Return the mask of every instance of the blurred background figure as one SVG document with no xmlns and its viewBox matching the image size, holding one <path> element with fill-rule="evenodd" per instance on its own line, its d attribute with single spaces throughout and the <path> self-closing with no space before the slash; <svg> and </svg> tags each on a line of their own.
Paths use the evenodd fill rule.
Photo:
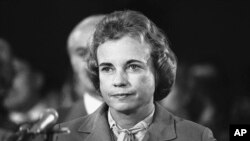
<svg viewBox="0 0 250 141">
<path fill-rule="evenodd" d="M 218 74 L 217 73 L 217 68 L 211 64 L 196 64 L 190 67 L 188 74 L 188 91 L 191 98 L 187 105 L 189 115 L 190 119 L 207 126 L 211 126 L 210 124 L 213 122 L 215 111 L 213 100 L 212 101 L 213 96 L 218 89 L 216 89 Z M 202 106 L 197 106 L 200 105 Z"/>
<path fill-rule="evenodd" d="M 42 74 L 36 71 L 34 71 L 28 63 L 20 59 L 14 57 L 13 61 L 14 75 L 12 84 L 10 89 L 8 93 L 3 102 L 4 106 L 10 111 L 9 116 L 11 120 L 17 124 L 20 124 L 28 122 L 32 122 L 36 121 L 39 117 L 40 113 L 45 109 L 47 108 L 46 103 L 42 102 L 42 98 L 41 91 L 43 83 L 43 78 Z"/>
<path fill-rule="evenodd" d="M 246 96 L 241 96 L 239 97 L 234 99 L 234 100 L 232 104 L 232 109 L 230 114 L 231 119 L 230 123 L 235 124 L 250 124 L 250 120 L 249 122 L 250 116 L 250 98 Z"/>
<path fill-rule="evenodd" d="M 11 134 L 15 132 L 18 128 L 18 125 L 11 121 L 8 115 L 9 115 L 9 111 L 4 106 L 3 102 L 5 98 L 8 94 L 8 92 L 12 84 L 12 83 L 14 72 L 12 64 L 12 56 L 10 48 L 10 46 L 6 40 L 0 38 L 0 140 L 3 141 L 7 140 Z"/>
<path fill-rule="evenodd" d="M 36 123 L 40 116 L 46 108 L 48 108 L 46 101 L 42 99 L 41 91 L 43 84 L 43 78 L 42 74 L 32 69 L 27 62 L 17 58 L 13 55 L 10 49 L 10 45 L 2 39 L 0 39 L 0 122 L 0 141 L 7 141 L 15 139 L 15 134 L 19 129 L 20 126 L 27 124 L 31 125 Z"/>
<path fill-rule="evenodd" d="M 230 106 L 231 109 L 230 114 L 230 124 L 250 124 L 250 98 L 249 98 L 246 93 L 245 95 L 240 95 L 242 96 L 235 95 L 234 99 L 232 100 L 232 104 Z M 221 132 L 222 135 L 225 135 L 221 137 L 224 137 L 225 139 L 227 132 L 227 131 Z"/>
<path fill-rule="evenodd" d="M 69 74 L 68 80 L 66 82 L 63 87 L 63 95 L 64 101 L 62 104 L 62 108 L 59 109 L 59 122 L 67 121 L 68 120 L 89 114 L 93 112 L 101 105 L 102 101 L 100 97 L 97 93 L 93 85 L 89 79 L 87 72 L 87 65 L 86 60 L 89 54 L 89 47 L 91 43 L 93 34 L 94 33 L 96 24 L 105 16 L 103 15 L 94 15 L 88 17 L 84 19 L 78 24 L 74 28 L 71 32 L 68 38 L 67 47 L 68 52 L 71 64 L 73 69 L 73 73 Z"/>
<path fill-rule="evenodd" d="M 226 79 L 216 64 L 204 62 L 205 63 L 199 63 L 189 64 L 182 63 L 177 70 L 177 74 L 176 83 L 174 86 L 173 90 L 169 95 L 169 96 L 162 100 L 161 103 L 165 107 L 172 112 L 181 117 L 183 117 L 211 128 L 214 132 L 217 139 L 220 140 L 220 136 L 224 136 L 221 138 L 225 138 L 224 134 L 225 130 L 227 133 L 227 127 L 224 127 L 224 123 L 229 122 L 224 119 L 228 117 L 228 112 L 225 108 L 227 104 L 222 102 L 226 98 L 222 97 L 226 91 Z"/>
</svg>

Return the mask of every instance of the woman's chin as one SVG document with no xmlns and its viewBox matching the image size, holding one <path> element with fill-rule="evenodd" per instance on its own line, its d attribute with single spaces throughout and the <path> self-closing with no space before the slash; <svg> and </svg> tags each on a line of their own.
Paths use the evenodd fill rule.
<svg viewBox="0 0 250 141">
<path fill-rule="evenodd" d="M 109 106 L 114 110 L 118 112 L 125 113 L 130 113 L 136 109 L 135 105 L 134 105 L 130 103 L 115 103 Z"/>
</svg>

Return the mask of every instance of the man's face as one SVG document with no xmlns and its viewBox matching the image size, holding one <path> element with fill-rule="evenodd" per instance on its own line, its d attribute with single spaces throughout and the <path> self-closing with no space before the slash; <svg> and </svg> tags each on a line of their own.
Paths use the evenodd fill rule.
<svg viewBox="0 0 250 141">
<path fill-rule="evenodd" d="M 87 64 L 86 59 L 88 58 L 89 52 L 88 46 L 90 43 L 90 39 L 94 30 L 94 28 L 92 27 L 87 27 L 85 28 L 74 32 L 73 34 L 73 38 L 72 38 L 70 47 L 68 48 L 70 57 L 70 60 L 74 71 L 78 79 L 80 80 L 77 82 L 81 83 L 81 87 L 82 87 L 84 91 L 91 91 L 93 88 L 93 86 L 87 74 Z"/>
<path fill-rule="evenodd" d="M 99 68 L 100 90 L 102 94 L 104 100 L 109 106 L 113 110 L 120 112 L 131 112 L 141 110 L 146 110 L 152 108 L 153 102 L 153 97 L 155 89 L 155 81 L 154 70 L 151 59 L 150 54 L 150 47 L 147 43 L 139 41 L 127 36 L 126 36 L 118 40 L 114 40 L 108 41 L 98 47 L 97 52 L 97 56 Z"/>
</svg>

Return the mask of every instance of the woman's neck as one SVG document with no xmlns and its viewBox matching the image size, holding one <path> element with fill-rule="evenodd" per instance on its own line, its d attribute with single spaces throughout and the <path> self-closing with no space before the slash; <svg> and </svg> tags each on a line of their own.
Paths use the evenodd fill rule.
<svg viewBox="0 0 250 141">
<path fill-rule="evenodd" d="M 112 108 L 110 108 L 111 115 L 114 120 L 115 120 L 118 125 L 124 129 L 128 129 L 131 128 L 139 122 L 143 120 L 153 112 L 154 108 L 154 103 L 147 105 L 138 109 L 134 111 L 126 112 L 121 112 L 116 110 Z"/>
</svg>

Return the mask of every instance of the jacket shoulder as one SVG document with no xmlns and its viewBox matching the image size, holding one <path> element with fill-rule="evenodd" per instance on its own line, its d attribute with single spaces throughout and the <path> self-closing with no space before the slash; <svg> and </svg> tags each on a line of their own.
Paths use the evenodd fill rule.
<svg viewBox="0 0 250 141">
<path fill-rule="evenodd" d="M 53 138 L 54 141 L 71 141 L 69 140 L 79 141 L 85 139 L 87 134 L 79 134 L 79 130 L 88 117 L 89 116 L 85 116 L 83 117 L 82 117 L 66 122 L 58 124 L 57 124 L 55 128 L 59 129 L 66 128 L 69 130 L 69 133 L 63 134 L 56 134 Z"/>
<path fill-rule="evenodd" d="M 209 141 L 215 141 L 215 139 L 211 130 L 208 128 L 204 126 L 199 124 L 182 118 L 175 116 L 174 117 L 176 128 L 176 132 L 178 137 L 182 138 L 186 137 L 191 138 L 194 140 Z"/>
<path fill-rule="evenodd" d="M 96 121 L 102 112 L 104 111 L 105 105 L 101 106 L 93 113 L 92 114 L 77 118 L 67 122 L 60 123 L 55 126 L 56 129 L 66 128 L 69 129 L 70 133 L 68 134 L 58 134 L 54 136 L 53 140 L 56 141 L 70 141 L 72 140 L 77 141 L 81 141 L 87 138 L 87 137 L 90 133 L 94 127 L 94 125 Z"/>
<path fill-rule="evenodd" d="M 70 129 L 71 130 L 78 130 L 87 117 L 85 116 L 81 117 L 80 117 L 69 121 L 57 124 L 57 125 L 59 128 L 66 127 Z"/>
<path fill-rule="evenodd" d="M 206 127 L 197 123 L 191 121 L 186 119 L 182 119 L 184 118 L 178 117 L 173 115 L 176 126 L 176 128 L 184 129 L 184 130 L 188 129 L 195 132 L 199 132 L 198 133 L 203 131 Z"/>
</svg>

